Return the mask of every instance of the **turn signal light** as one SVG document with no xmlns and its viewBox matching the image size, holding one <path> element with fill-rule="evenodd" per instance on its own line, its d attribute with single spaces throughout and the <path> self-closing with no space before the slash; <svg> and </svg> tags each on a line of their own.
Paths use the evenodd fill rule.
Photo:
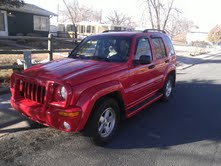
<svg viewBox="0 0 221 166">
<path fill-rule="evenodd" d="M 57 113 L 61 116 L 68 117 L 74 117 L 79 116 L 79 112 L 59 112 Z"/>
</svg>

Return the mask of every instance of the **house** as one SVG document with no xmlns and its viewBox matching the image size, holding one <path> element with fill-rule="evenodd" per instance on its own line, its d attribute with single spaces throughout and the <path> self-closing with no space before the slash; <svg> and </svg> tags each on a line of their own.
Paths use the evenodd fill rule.
<svg viewBox="0 0 221 166">
<path fill-rule="evenodd" d="M 188 33 L 187 34 L 186 38 L 187 44 L 190 44 L 194 42 L 209 42 L 208 39 L 208 32 L 193 31 L 192 31 Z"/>
<path fill-rule="evenodd" d="M 135 29 L 133 27 L 118 25 L 109 24 L 105 24 L 97 22 L 83 21 L 80 22 L 76 22 L 75 24 L 77 28 L 77 31 L 78 37 L 82 39 L 86 37 L 87 36 L 94 34 L 101 33 L 104 31 L 109 30 L 125 30 L 131 31 Z M 51 25 L 51 33 L 53 33 L 53 35 L 57 35 L 60 37 L 70 37 L 74 36 L 74 27 L 72 23 L 68 21 L 61 23 L 58 22 L 57 25 Z M 64 36 L 61 36 L 62 35 Z"/>
<path fill-rule="evenodd" d="M 56 16 L 56 14 L 41 8 L 35 5 L 26 3 L 25 5 L 18 8 L 14 7 L 10 7 L 6 5 L 2 6 L 0 6 L 0 36 L 13 36 L 22 35 L 27 36 L 25 35 L 36 36 L 47 36 L 49 32 L 50 24 L 50 19 L 52 16 Z"/>
</svg>

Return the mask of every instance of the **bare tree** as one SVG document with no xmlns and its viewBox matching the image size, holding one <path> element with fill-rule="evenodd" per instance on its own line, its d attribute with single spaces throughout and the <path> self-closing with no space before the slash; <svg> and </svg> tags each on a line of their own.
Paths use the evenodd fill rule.
<svg viewBox="0 0 221 166">
<path fill-rule="evenodd" d="M 126 22 L 128 18 L 127 19 L 126 15 L 116 10 L 115 10 L 108 15 L 110 16 L 107 16 L 108 23 L 109 22 L 112 24 L 117 25 L 121 25 Z"/>
<path fill-rule="evenodd" d="M 23 0 L 0 0 L 0 6 L 5 5 L 7 5 L 11 7 L 19 7 L 24 5 L 25 4 Z"/>
<path fill-rule="evenodd" d="M 64 3 L 67 9 L 70 19 L 72 22 L 74 28 L 75 36 L 76 40 L 77 38 L 77 32 L 76 23 L 76 19 L 75 16 L 77 15 L 73 15 L 73 13 L 71 11 L 71 7 L 69 7 L 69 4 L 68 6 L 65 0 L 63 0 Z M 79 1 L 74 1 L 74 2 L 77 8 L 78 2 Z"/>
<path fill-rule="evenodd" d="M 73 17 L 74 22 L 87 21 L 93 21 L 100 22 L 101 16 L 101 12 L 93 9 L 87 6 L 86 6 L 79 4 L 78 0 L 75 0 L 68 3 L 66 7 L 68 7 L 70 11 L 69 16 L 71 12 L 71 17 Z M 63 11 L 64 14 L 67 14 L 67 12 Z"/>
<path fill-rule="evenodd" d="M 62 12 L 65 19 L 66 20 L 70 20 L 72 23 L 74 27 L 75 34 L 75 38 L 77 38 L 77 32 L 76 23 L 83 21 L 90 21 L 101 22 L 102 12 L 100 11 L 95 10 L 89 7 L 79 4 L 78 0 L 74 0 L 68 3 L 67 4 L 66 0 L 63 0 L 64 3 L 67 9 Z"/>
<path fill-rule="evenodd" d="M 134 27 L 136 26 L 136 23 L 132 21 L 132 18 L 127 16 L 125 16 L 127 15 L 119 11 L 115 10 L 114 11 L 110 13 L 107 17 L 107 22 L 112 24 L 115 25 L 121 25 L 125 26 Z"/>
<path fill-rule="evenodd" d="M 221 42 L 221 25 L 216 25 L 215 27 L 211 29 L 208 35 L 208 38 L 210 42 L 216 43 Z"/>
<path fill-rule="evenodd" d="M 166 24 L 165 31 L 171 36 L 169 37 L 173 38 L 177 36 L 181 36 L 179 37 L 185 38 L 186 34 L 195 26 L 193 22 L 194 21 L 191 21 L 185 18 L 178 16 L 172 15 L 168 21 L 167 26 Z"/>
<path fill-rule="evenodd" d="M 148 13 L 151 25 L 153 29 L 158 29 L 165 30 L 169 20 L 173 12 L 180 12 L 175 8 L 173 7 L 174 3 L 174 0 L 170 0 L 170 1 L 164 3 L 162 0 L 144 0 L 142 4 L 144 3 L 148 6 L 145 8 L 148 12 Z"/>
</svg>

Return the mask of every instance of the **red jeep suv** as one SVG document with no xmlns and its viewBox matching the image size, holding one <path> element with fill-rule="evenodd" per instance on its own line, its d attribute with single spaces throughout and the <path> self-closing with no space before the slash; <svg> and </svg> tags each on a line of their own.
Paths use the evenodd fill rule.
<svg viewBox="0 0 221 166">
<path fill-rule="evenodd" d="M 61 130 L 68 132 L 81 131 L 91 138 L 96 144 L 101 145 L 109 141 L 114 134 L 118 126 L 120 119 L 129 118 L 159 99 L 168 100 L 175 85 L 176 75 L 176 57 L 174 49 L 170 39 L 164 31 L 152 30 L 146 30 L 142 32 L 105 32 L 101 34 L 92 35 L 86 38 L 70 53 L 69 57 L 61 60 L 56 60 L 43 64 L 36 65 L 29 68 L 21 73 L 16 73 L 11 76 L 11 105 L 25 116 L 36 122 Z"/>
</svg>

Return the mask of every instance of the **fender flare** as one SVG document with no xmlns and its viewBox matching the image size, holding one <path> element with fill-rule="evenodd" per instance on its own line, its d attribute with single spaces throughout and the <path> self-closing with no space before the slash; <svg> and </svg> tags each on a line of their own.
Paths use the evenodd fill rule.
<svg viewBox="0 0 221 166">
<path fill-rule="evenodd" d="M 170 73 L 174 71 L 175 73 L 175 80 L 173 81 L 176 81 L 176 66 L 174 65 L 170 65 L 167 69 L 166 73 L 165 71 L 166 75 L 165 73 L 163 80 L 163 86 L 165 82 L 168 77 L 169 74 L 170 76 Z M 175 85 L 175 84 L 174 83 L 174 85 Z"/>
<path fill-rule="evenodd" d="M 121 83 L 117 81 L 111 81 L 109 82 L 103 83 L 94 87 L 92 87 L 84 91 L 79 98 L 76 104 L 76 106 L 80 107 L 82 110 L 82 116 L 79 124 L 77 128 L 77 131 L 79 131 L 83 129 L 87 122 L 90 116 L 94 106 L 97 101 L 101 98 L 111 93 L 116 92 L 116 91 L 121 93 L 121 97 L 124 98 L 124 93 L 123 88 Z"/>
</svg>

